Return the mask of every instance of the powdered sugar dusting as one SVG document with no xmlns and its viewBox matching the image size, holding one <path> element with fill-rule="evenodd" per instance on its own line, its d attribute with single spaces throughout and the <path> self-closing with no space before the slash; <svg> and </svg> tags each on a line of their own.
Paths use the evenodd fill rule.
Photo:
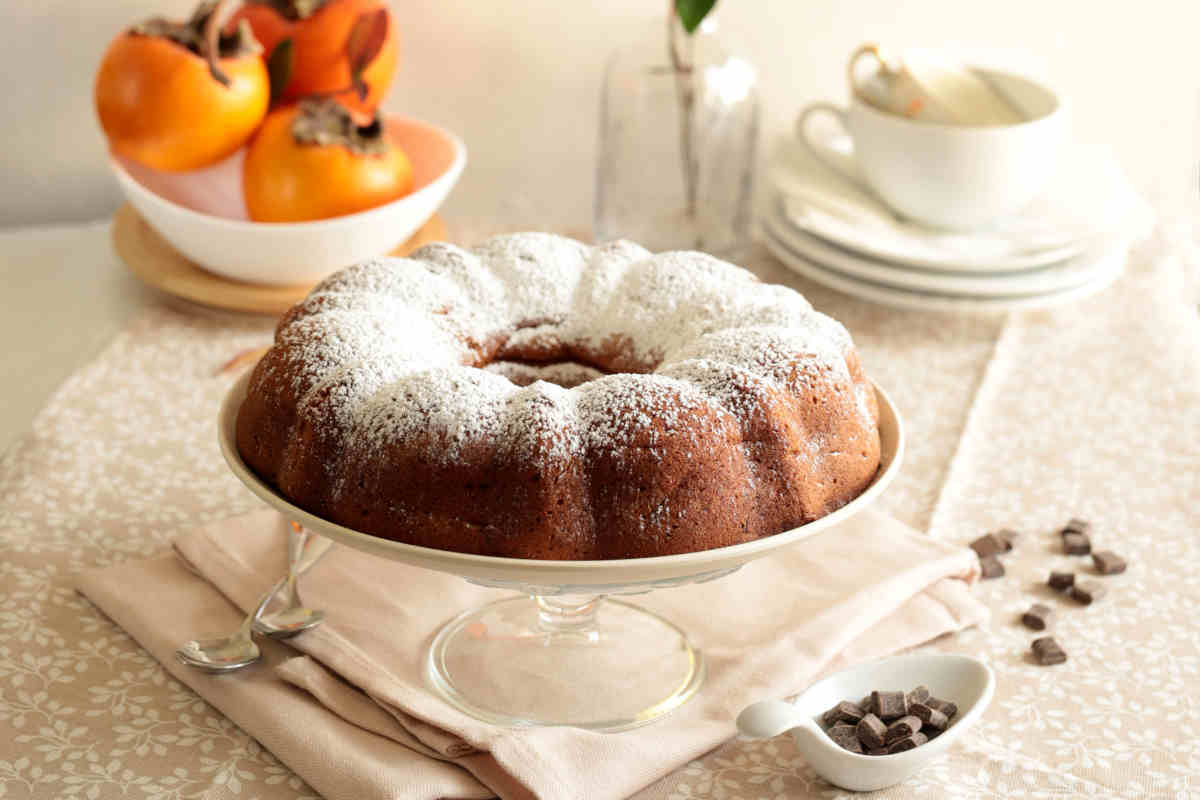
<svg viewBox="0 0 1200 800">
<path fill-rule="evenodd" d="M 471 442 L 489 441 L 522 458 L 558 457 L 581 448 L 612 449 L 639 438 L 639 446 L 654 447 L 657 438 L 725 418 L 725 413 L 748 416 L 768 391 L 812 389 L 819 381 L 851 384 L 846 358 L 853 346 L 843 326 L 813 310 L 801 295 L 784 287 L 763 284 L 749 272 L 701 253 L 652 254 L 629 242 L 591 247 L 550 234 L 518 234 L 494 238 L 472 251 L 442 243 L 425 247 L 407 259 L 382 258 L 347 269 L 323 281 L 276 334 L 290 364 L 299 364 L 297 390 L 309 398 L 324 390 L 346 435 L 375 444 L 424 441 L 430 458 L 455 460 Z M 612 374 L 581 364 L 489 363 L 501 347 L 517 352 L 582 352 L 610 356 L 649 374 Z M 870 415 L 865 402 L 858 398 L 859 414 Z"/>
</svg>

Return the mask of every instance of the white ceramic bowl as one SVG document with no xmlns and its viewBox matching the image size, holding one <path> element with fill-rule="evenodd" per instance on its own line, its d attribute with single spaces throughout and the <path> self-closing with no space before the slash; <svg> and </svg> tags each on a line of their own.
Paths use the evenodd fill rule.
<svg viewBox="0 0 1200 800">
<path fill-rule="evenodd" d="M 293 223 L 260 223 L 247 220 L 241 189 L 242 150 L 213 167 L 186 173 L 161 173 L 110 154 L 110 164 L 128 201 L 153 228 L 186 257 L 214 273 L 240 281 L 276 285 L 313 283 L 342 268 L 389 252 L 411 236 L 432 217 L 456 183 L 466 163 L 466 147 L 456 135 L 431 124 L 394 115 L 385 120 L 390 134 L 407 153 L 413 165 L 414 190 L 402 198 L 366 211 L 320 221 Z"/>
<path fill-rule="evenodd" d="M 791 703 L 767 700 L 747 707 L 738 717 L 738 728 L 745 735 L 755 738 L 766 738 L 789 731 L 800 752 L 817 773 L 834 785 L 855 791 L 873 791 L 902 782 L 930 761 L 942 754 L 978 720 L 993 698 L 996 677 L 990 667 L 980 660 L 963 655 L 928 653 L 914 653 L 863 664 L 833 674 L 814 684 Z M 956 703 L 958 711 L 946 731 L 924 745 L 902 753 L 880 756 L 854 754 L 836 745 L 821 728 L 817 720 L 822 713 L 843 700 L 855 701 L 875 690 L 908 691 L 923 683 L 933 696 Z"/>
</svg>

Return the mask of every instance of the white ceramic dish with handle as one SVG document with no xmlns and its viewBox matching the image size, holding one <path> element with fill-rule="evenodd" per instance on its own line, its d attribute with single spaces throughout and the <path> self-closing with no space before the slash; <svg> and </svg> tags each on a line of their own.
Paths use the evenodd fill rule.
<svg viewBox="0 0 1200 800">
<path fill-rule="evenodd" d="M 111 155 L 109 163 L 128 201 L 149 224 L 183 255 L 211 272 L 243 282 L 276 285 L 313 283 L 344 267 L 390 252 L 423 226 L 441 206 L 465 167 L 467 155 L 464 143 L 451 132 L 422 121 L 393 116 L 385 120 L 390 134 L 408 155 L 413 166 L 414 190 L 404 197 L 369 210 L 330 219 L 295 223 L 263 223 L 247 220 L 241 190 L 241 168 L 244 150 L 207 169 L 175 174 L 155 171 Z"/>
<path fill-rule="evenodd" d="M 837 786 L 854 791 L 874 791 L 902 782 L 953 745 L 981 716 L 995 693 L 995 675 L 989 666 L 978 659 L 956 654 L 913 653 L 859 665 L 836 673 L 817 682 L 790 703 L 773 699 L 753 704 L 740 713 L 737 722 L 740 733 L 753 738 L 769 738 L 789 731 L 805 759 L 822 778 Z M 934 697 L 956 703 L 958 711 L 945 732 L 921 746 L 905 752 L 881 756 L 860 755 L 841 748 L 820 728 L 819 715 L 845 699 L 853 702 L 875 690 L 908 691 L 920 685 L 926 685 Z"/>
</svg>

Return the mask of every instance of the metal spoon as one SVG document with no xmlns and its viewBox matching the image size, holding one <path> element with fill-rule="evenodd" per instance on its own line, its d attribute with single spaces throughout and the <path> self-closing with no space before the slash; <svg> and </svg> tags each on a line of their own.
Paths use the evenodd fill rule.
<svg viewBox="0 0 1200 800">
<path fill-rule="evenodd" d="M 252 623 L 255 632 L 275 638 L 288 638 L 321 624 L 325 616 L 324 612 L 305 607 L 300 597 L 298 589 L 298 579 L 305 572 L 326 552 L 332 543 L 330 539 L 312 536 L 297 523 L 291 522 L 293 530 L 289 539 L 289 573 L 280 591 L 276 593 L 284 596 L 284 608 L 269 614 L 264 612 Z"/>
<path fill-rule="evenodd" d="M 261 650 L 253 640 L 252 631 L 253 622 L 284 584 L 287 578 L 281 578 L 262 597 L 255 610 L 249 614 L 235 632 L 226 637 L 188 641 L 175 651 L 176 658 L 183 664 L 208 672 L 221 673 L 241 669 L 258 661 L 261 657 Z"/>
<path fill-rule="evenodd" d="M 254 611 L 247 615 L 237 630 L 226 637 L 188 641 L 175 652 L 177 659 L 186 665 L 209 672 L 221 673 L 235 671 L 257 662 L 261 657 L 261 650 L 253 640 L 252 632 L 255 622 L 278 592 L 283 589 L 290 578 L 304 574 L 324 555 L 332 544 L 332 539 L 318 538 L 287 576 L 278 580 L 261 598 Z M 324 616 L 323 611 L 311 613 L 319 616 L 318 623 Z"/>
</svg>

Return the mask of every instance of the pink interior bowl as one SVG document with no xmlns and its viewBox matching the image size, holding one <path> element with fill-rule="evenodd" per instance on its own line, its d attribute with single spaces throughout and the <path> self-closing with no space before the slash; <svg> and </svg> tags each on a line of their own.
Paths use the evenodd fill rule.
<svg viewBox="0 0 1200 800">
<path fill-rule="evenodd" d="M 346 266 L 390 252 L 422 227 L 443 203 L 466 165 L 466 147 L 457 136 L 433 124 L 398 116 L 386 118 L 387 129 L 412 160 L 415 190 L 400 199 L 362 212 L 319 221 L 292 223 L 261 223 L 248 220 L 240 186 L 244 149 L 211 167 L 185 173 L 162 173 L 110 154 L 110 165 L 127 199 L 151 227 L 189 259 L 215 273 L 236 280 L 260 284 L 289 285 L 315 282 Z"/>
</svg>

